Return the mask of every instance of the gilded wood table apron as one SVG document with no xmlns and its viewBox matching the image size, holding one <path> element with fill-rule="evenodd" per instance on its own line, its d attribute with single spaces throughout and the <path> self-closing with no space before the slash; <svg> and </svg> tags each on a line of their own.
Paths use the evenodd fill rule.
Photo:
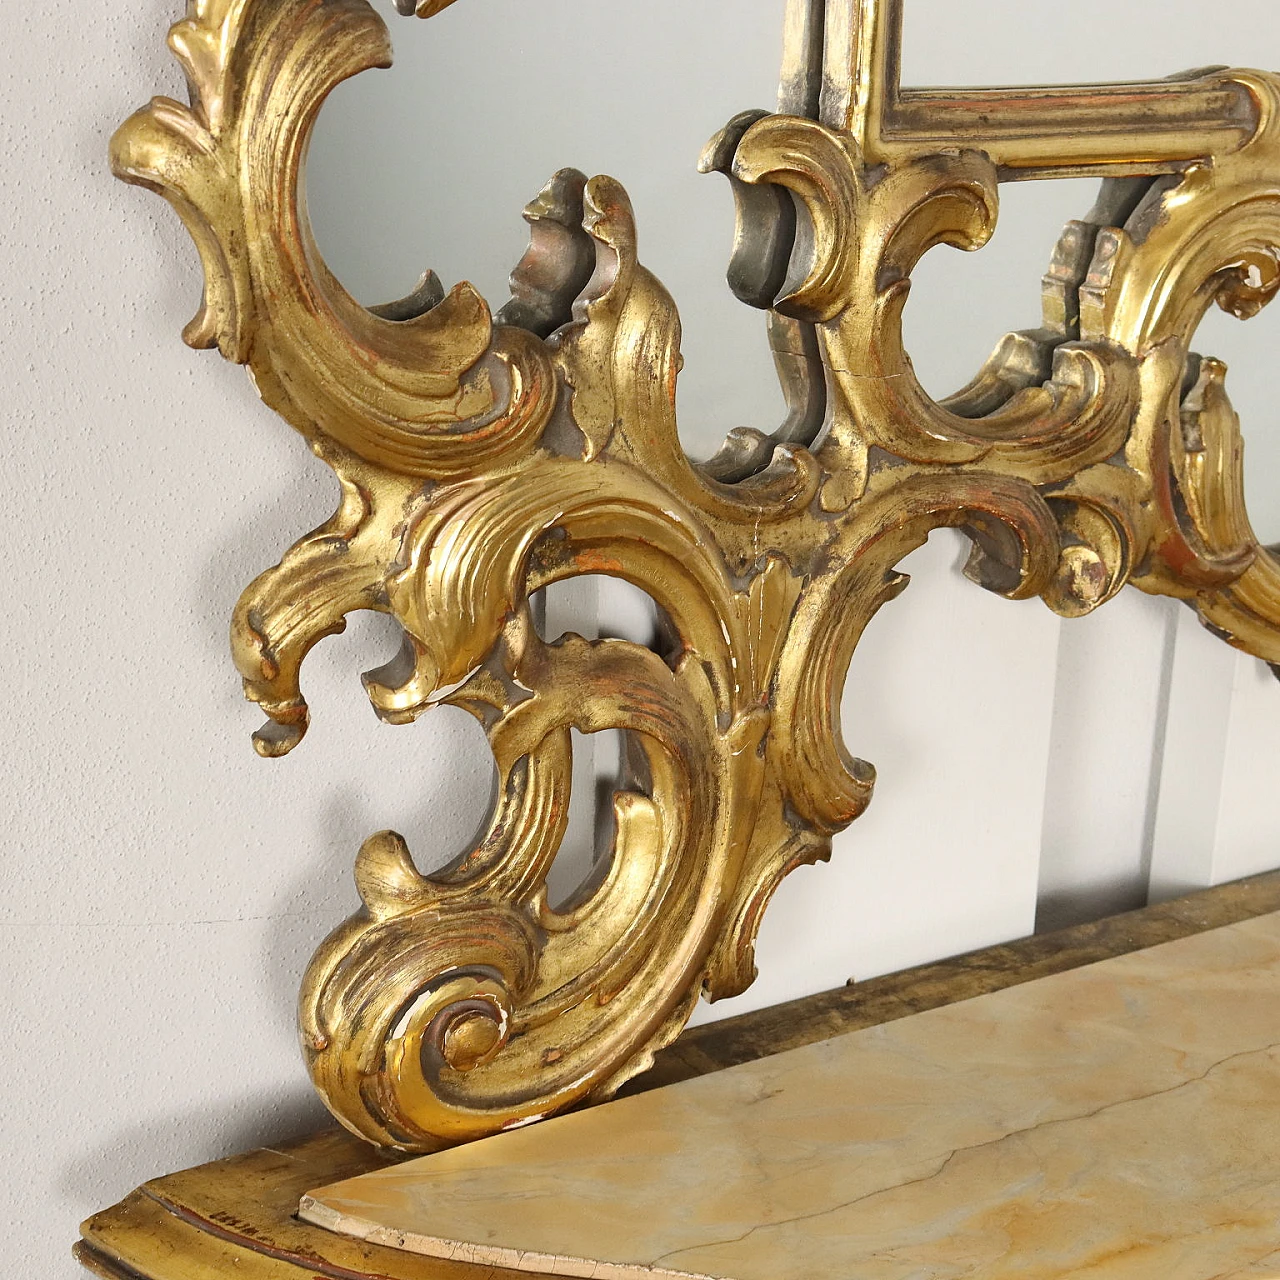
<svg viewBox="0 0 1280 1280">
<path fill-rule="evenodd" d="M 261 394 L 340 476 L 339 510 L 248 588 L 234 616 L 233 649 L 248 694 L 269 717 L 254 741 L 266 757 L 296 748 L 309 721 L 298 673 L 308 649 L 360 608 L 388 613 L 403 627 L 402 653 L 365 680 L 378 715 L 405 724 L 443 700 L 468 709 L 486 727 L 501 776 L 500 798 L 487 833 L 440 875 L 423 876 L 397 834 L 373 835 L 356 860 L 364 911 L 330 936 L 311 965 L 301 998 L 302 1043 L 319 1091 L 342 1122 L 377 1145 L 418 1152 L 481 1137 L 611 1094 L 679 1033 L 700 994 L 733 996 L 753 980 L 753 940 L 769 897 L 787 871 L 819 858 L 871 799 L 875 772 L 842 745 L 838 712 L 847 666 L 865 625 L 906 583 L 894 566 L 939 526 L 963 528 L 974 543 L 968 574 L 984 588 L 1074 617 L 1102 605 L 1126 584 L 1186 599 L 1217 634 L 1272 663 L 1280 662 L 1280 562 L 1259 546 L 1243 507 L 1241 440 L 1220 363 L 1191 353 L 1192 334 L 1213 302 L 1246 318 L 1280 286 L 1280 80 L 1260 72 L 1212 70 L 1161 83 L 1045 90 L 911 90 L 898 88 L 899 5 L 889 0 L 791 0 L 780 111 L 742 113 L 708 144 L 701 166 L 728 176 L 740 214 L 729 280 L 739 298 L 764 310 L 791 414 L 778 432 L 735 431 L 710 461 L 691 463 L 679 446 L 674 409 L 681 329 L 673 300 L 639 262 L 631 205 L 616 181 L 562 170 L 525 211 L 532 239 L 496 316 L 467 283 L 446 292 L 432 274 L 405 300 L 365 310 L 328 273 L 311 237 L 299 188 L 310 132 L 324 98 L 344 78 L 390 61 L 387 30 L 365 0 L 195 0 L 170 39 L 190 78 L 191 106 L 159 98 L 122 126 L 111 145 L 115 173 L 167 196 L 196 238 L 205 270 L 205 299 L 185 338 L 247 365 Z M 900 321 L 915 263 L 936 244 L 978 249 L 994 232 L 1000 181 L 1085 175 L 1104 179 L 1097 205 L 1064 231 L 1045 279 L 1043 327 L 1007 337 L 970 385 L 942 403 L 925 394 L 903 349 Z M 628 774 L 614 798 L 617 843 L 598 880 L 561 910 L 549 906 L 544 882 L 566 828 L 573 731 L 624 730 Z M 602 573 L 627 579 L 655 599 L 667 624 L 665 646 L 538 637 L 529 596 L 564 577 Z"/>
</svg>

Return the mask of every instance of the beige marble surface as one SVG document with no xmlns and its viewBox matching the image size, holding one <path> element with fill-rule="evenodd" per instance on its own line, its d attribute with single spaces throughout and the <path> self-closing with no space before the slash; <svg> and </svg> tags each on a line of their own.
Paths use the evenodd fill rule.
<svg viewBox="0 0 1280 1280">
<path fill-rule="evenodd" d="M 1233 926 L 808 1047 L 316 1190 L 302 1202 L 306 1221 L 420 1253 L 597 1280 L 696 1276 L 727 1280 L 1253 1280 L 1280 1280 L 1280 914 Z"/>
</svg>

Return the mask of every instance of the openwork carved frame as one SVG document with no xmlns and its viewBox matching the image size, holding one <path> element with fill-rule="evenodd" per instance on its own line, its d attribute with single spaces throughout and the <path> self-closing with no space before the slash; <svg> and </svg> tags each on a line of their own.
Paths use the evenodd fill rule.
<svg viewBox="0 0 1280 1280">
<path fill-rule="evenodd" d="M 268 757 L 296 748 L 309 722 L 298 676 L 308 650 L 358 609 L 389 613 L 404 629 L 401 655 L 365 680 L 376 713 L 399 725 L 446 701 L 470 711 L 486 729 L 500 773 L 500 798 L 486 834 L 440 875 L 423 876 L 394 832 L 371 837 L 355 865 L 364 910 L 329 937 L 311 964 L 301 998 L 301 1039 L 316 1086 L 338 1119 L 374 1143 L 413 1152 L 469 1140 L 611 1094 L 681 1030 L 700 994 L 733 996 L 754 979 L 753 942 L 770 895 L 789 870 L 820 858 L 871 800 L 875 771 L 844 750 L 838 716 L 845 674 L 864 627 L 906 584 L 894 566 L 939 526 L 962 528 L 974 544 L 967 573 L 984 588 L 1077 617 L 1108 601 L 1125 583 L 1186 600 L 1216 634 L 1271 663 L 1280 663 L 1280 563 L 1258 544 L 1243 506 L 1241 438 L 1219 362 L 1192 353 L 1192 335 L 1212 303 L 1247 318 L 1280 288 L 1280 79 L 1260 72 L 1211 70 L 1163 82 L 1050 90 L 908 90 L 898 86 L 900 0 L 790 0 L 780 110 L 740 114 L 706 148 L 702 168 L 728 176 L 739 211 L 729 282 L 741 300 L 763 309 L 791 414 L 778 432 L 735 431 L 710 461 L 692 463 L 679 446 L 674 409 L 681 329 L 673 300 L 639 261 L 632 208 L 617 181 L 562 170 L 525 211 L 531 243 L 496 316 L 467 283 L 446 292 L 432 275 L 408 299 L 366 310 L 327 271 L 310 234 L 300 183 L 310 132 L 325 97 L 344 78 L 390 62 L 387 28 L 364 0 L 194 0 L 169 40 L 190 78 L 191 105 L 158 98 L 123 125 L 112 142 L 113 171 L 168 198 L 197 241 L 205 272 L 205 300 L 185 339 L 247 366 L 260 393 L 340 476 L 340 508 L 247 589 L 233 618 L 233 652 L 248 695 L 269 717 L 254 743 Z M 995 229 L 1001 181 L 1087 175 L 1104 180 L 1095 208 L 1065 228 L 1045 278 L 1043 326 L 1007 336 L 971 384 L 941 403 L 924 393 L 902 344 L 901 317 L 916 262 L 937 244 L 977 250 Z M 597 882 L 554 911 L 544 885 L 566 829 L 573 729 L 625 731 L 627 779 L 615 796 L 616 845 Z M 538 636 L 529 597 L 554 582 L 584 573 L 615 575 L 648 592 L 664 615 L 666 647 Z M 421 0 L 427 18 L 450 0 Z"/>
</svg>

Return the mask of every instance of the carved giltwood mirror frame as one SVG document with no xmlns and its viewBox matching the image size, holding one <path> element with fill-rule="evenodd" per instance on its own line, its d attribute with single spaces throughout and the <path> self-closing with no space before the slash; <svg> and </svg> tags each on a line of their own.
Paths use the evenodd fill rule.
<svg viewBox="0 0 1280 1280">
<path fill-rule="evenodd" d="M 790 869 L 819 859 L 872 799 L 874 769 L 845 752 L 838 722 L 843 681 L 863 628 L 906 583 L 894 567 L 937 527 L 961 527 L 973 540 L 968 575 L 987 590 L 1079 617 L 1128 584 L 1183 599 L 1228 643 L 1280 664 L 1280 562 L 1261 546 L 1244 511 L 1241 438 L 1219 362 L 1192 353 L 1192 335 L 1211 304 L 1247 318 L 1280 288 L 1280 79 L 1253 71 L 1206 70 L 1162 82 L 1060 89 L 902 89 L 898 82 L 901 0 L 790 0 L 779 111 L 740 114 L 707 147 L 701 167 L 728 177 L 739 211 L 729 282 L 740 299 L 764 310 L 790 415 L 778 432 L 736 431 L 710 461 L 693 463 L 679 446 L 674 409 L 681 331 L 674 301 L 640 264 L 630 203 L 617 181 L 562 170 L 525 211 L 531 242 L 497 315 L 467 283 L 446 292 L 431 275 L 407 299 L 366 310 L 326 270 L 310 233 L 301 187 L 309 136 L 325 96 L 346 77 L 390 62 L 388 31 L 365 0 L 194 0 L 170 40 L 190 79 L 191 106 L 158 98 L 124 124 L 111 144 L 114 172 L 167 197 L 192 231 L 204 264 L 205 300 L 185 339 L 247 366 L 261 395 L 339 475 L 340 509 L 248 588 L 235 612 L 231 642 L 247 694 L 268 716 L 254 743 L 265 757 L 295 749 L 309 722 L 299 674 L 308 650 L 358 609 L 389 613 L 404 629 L 401 655 L 365 678 L 375 712 L 400 725 L 447 701 L 482 722 L 498 765 L 501 792 L 488 831 L 441 875 L 421 875 L 399 835 L 373 835 L 356 859 L 363 911 L 328 938 L 310 966 L 301 997 L 302 1046 L 319 1092 L 342 1123 L 377 1145 L 414 1152 L 468 1140 L 608 1096 L 681 1031 L 700 995 L 733 996 L 754 979 L 753 943 L 770 895 Z M 968 387 L 939 403 L 922 390 L 902 343 L 901 318 L 915 264 L 936 244 L 978 250 L 995 230 L 1001 182 L 1073 176 L 1102 178 L 1097 205 L 1063 232 L 1044 282 L 1042 327 L 1008 336 Z M 597 881 L 554 910 L 544 885 L 566 828 L 574 730 L 625 732 L 628 778 L 615 796 L 616 847 Z M 529 598 L 554 582 L 582 574 L 615 574 L 651 595 L 666 621 L 660 652 L 618 640 L 543 642 Z M 420 0 L 427 18 L 451 0 Z"/>
</svg>

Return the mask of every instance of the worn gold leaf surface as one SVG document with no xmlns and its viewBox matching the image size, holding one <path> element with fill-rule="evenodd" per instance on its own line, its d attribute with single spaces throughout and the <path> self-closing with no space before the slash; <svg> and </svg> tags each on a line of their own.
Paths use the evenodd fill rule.
<svg viewBox="0 0 1280 1280">
<path fill-rule="evenodd" d="M 790 416 L 776 433 L 741 429 L 704 465 L 685 457 L 675 425 L 681 325 L 672 298 L 640 262 L 631 203 L 617 181 L 562 170 L 529 206 L 530 245 L 497 316 L 467 283 L 447 291 L 429 274 L 410 297 L 372 310 L 356 304 L 322 263 L 300 191 L 309 135 L 325 96 L 344 78 L 390 61 L 387 30 L 365 0 L 195 0 L 170 41 L 190 80 L 191 104 L 158 98 L 123 125 L 112 142 L 113 171 L 168 198 L 193 234 L 205 269 L 204 301 L 185 338 L 247 366 L 260 393 L 340 476 L 340 508 L 247 589 L 232 622 L 232 649 L 248 695 L 268 716 L 256 748 L 277 757 L 299 745 L 309 721 L 299 675 L 308 650 L 361 608 L 391 615 L 404 632 L 400 657 L 365 678 L 376 714 L 406 724 L 444 700 L 468 709 L 488 731 L 501 782 L 488 830 L 442 874 L 425 877 L 396 833 L 373 835 L 356 859 L 363 911 L 327 939 L 310 967 L 300 1002 L 303 1047 L 319 1092 L 347 1127 L 384 1147 L 420 1151 L 469 1140 L 609 1095 L 678 1033 L 699 997 L 736 995 L 754 979 L 753 940 L 771 893 L 791 868 L 829 856 L 830 840 L 871 802 L 875 771 L 845 751 L 838 714 L 849 661 L 866 625 L 907 583 L 894 567 L 938 527 L 961 528 L 974 543 L 968 574 L 984 588 L 1079 617 L 1130 583 L 1187 600 L 1231 644 L 1280 663 L 1280 563 L 1258 544 L 1243 506 L 1241 439 L 1220 363 L 1192 353 L 1193 332 L 1210 305 L 1251 316 L 1280 288 L 1280 80 L 1257 72 L 1209 72 L 1162 83 L 1053 90 L 902 90 L 896 81 L 900 6 L 887 0 L 791 0 L 781 113 L 744 112 L 710 143 L 701 167 L 728 176 L 739 211 L 729 282 L 741 298 L 764 309 Z M 1007 337 L 970 385 L 941 403 L 922 390 L 903 344 L 901 319 L 916 262 L 937 245 L 978 250 L 996 229 L 1001 180 L 1086 174 L 1104 178 L 1098 205 L 1064 232 L 1045 278 L 1043 326 Z M 611 859 L 572 902 L 553 909 L 545 885 L 567 825 L 574 730 L 621 729 L 628 743 Z M 540 639 L 529 599 L 548 584 L 581 574 L 613 574 L 650 594 L 665 620 L 661 652 L 618 640 Z"/>
</svg>

